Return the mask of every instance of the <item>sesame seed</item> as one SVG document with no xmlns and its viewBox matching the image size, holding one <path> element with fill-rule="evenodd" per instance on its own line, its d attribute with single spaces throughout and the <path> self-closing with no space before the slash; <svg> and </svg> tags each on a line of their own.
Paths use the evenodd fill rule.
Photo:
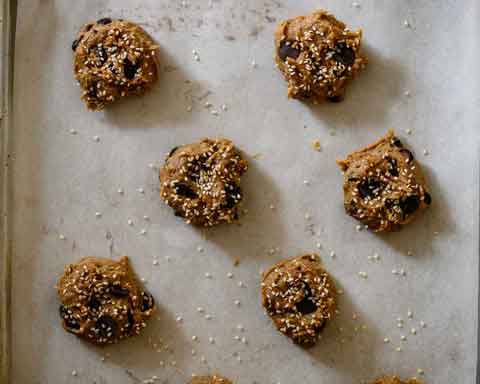
<svg viewBox="0 0 480 384">
<path fill-rule="evenodd" d="M 235 300 L 234 303 L 236 306 L 240 306 L 241 303 L 240 300 Z"/>
<path fill-rule="evenodd" d="M 418 368 L 417 371 L 418 374 L 423 375 L 424 375 L 424 370 L 420 368 Z"/>
<path fill-rule="evenodd" d="M 406 133 L 409 135 L 413 134 L 412 133 L 412 129 L 408 128 L 407 130 L 406 128 Z"/>
<path fill-rule="evenodd" d="M 199 245 L 198 247 L 197 245 L 197 251 L 200 252 L 200 253 L 204 251 L 204 248 L 203 247 Z"/>
<path fill-rule="evenodd" d="M 124 194 L 124 190 L 121 188 L 120 188 L 116 191 L 120 194 L 123 195 Z"/>
<path fill-rule="evenodd" d="M 256 69 L 258 65 L 257 64 L 255 60 L 252 60 L 251 63 L 251 67 L 255 69 L 255 67 Z"/>
<path fill-rule="evenodd" d="M 60 234 L 59 237 L 60 240 L 64 240 L 67 238 L 62 234 Z"/>
<path fill-rule="evenodd" d="M 420 321 L 420 325 L 422 328 L 426 328 L 427 325 L 426 324 L 424 321 Z"/>
<path fill-rule="evenodd" d="M 221 107 L 222 111 L 227 111 L 228 108 L 226 104 L 222 104 Z"/>
<path fill-rule="evenodd" d="M 96 212 L 95 215 L 98 219 L 99 218 L 102 216 L 101 212 Z"/>
<path fill-rule="evenodd" d="M 416 335 L 417 331 L 415 328 L 412 328 L 410 332 L 411 334 Z"/>
<path fill-rule="evenodd" d="M 241 281 L 239 281 L 238 284 L 239 287 L 244 287 L 244 283 Z"/>
<path fill-rule="evenodd" d="M 367 272 L 361 271 L 359 272 L 358 273 L 358 274 L 361 278 L 366 279 L 368 278 L 368 276 Z"/>
<path fill-rule="evenodd" d="M 424 155 L 427 156 L 429 155 L 429 151 L 426 149 L 424 149 L 423 152 Z"/>
<path fill-rule="evenodd" d="M 96 135 L 92 137 L 93 141 L 98 142 L 100 141 L 100 137 L 97 135 Z"/>
<path fill-rule="evenodd" d="M 177 322 L 179 323 L 183 321 L 183 318 L 181 316 L 177 316 L 176 319 Z"/>
<path fill-rule="evenodd" d="M 310 181 L 309 180 L 305 180 L 303 181 L 304 185 L 308 185 L 306 186 L 310 185 Z"/>
<path fill-rule="evenodd" d="M 411 94 L 409 90 L 406 90 L 404 93 L 404 94 L 406 97 L 410 97 Z"/>
<path fill-rule="evenodd" d="M 403 341 L 406 341 L 407 339 L 405 335 L 401 335 L 400 339 Z"/>
<path fill-rule="evenodd" d="M 390 341 L 391 340 L 387 337 L 386 338 L 385 337 L 383 341 L 385 342 L 383 343 L 389 343 Z"/>
<path fill-rule="evenodd" d="M 72 128 L 72 129 L 69 130 L 70 134 L 75 135 L 77 134 L 77 131 L 76 130 Z"/>
<path fill-rule="evenodd" d="M 141 235 L 146 235 L 147 231 L 146 229 L 142 229 L 140 232 Z"/>
<path fill-rule="evenodd" d="M 198 339 L 199 338 L 195 335 L 194 335 L 191 337 L 192 341 L 197 341 Z"/>
<path fill-rule="evenodd" d="M 209 342 L 210 344 L 214 344 L 215 342 L 214 338 L 213 337 L 209 337 Z"/>
<path fill-rule="evenodd" d="M 406 28 L 410 28 L 411 25 L 409 21 L 405 19 L 403 23 L 403 24 Z"/>
<path fill-rule="evenodd" d="M 352 5 L 354 8 L 360 8 L 361 4 L 360 6 L 360 3 L 356 2 L 353 2 Z"/>
<path fill-rule="evenodd" d="M 145 192 L 144 188 L 141 187 L 137 189 L 138 192 L 142 194 L 146 193 Z"/>
<path fill-rule="evenodd" d="M 232 277 L 233 279 L 233 273 L 229 272 L 227 273 L 227 277 L 231 279 Z"/>
<path fill-rule="evenodd" d="M 197 312 L 202 313 L 204 312 L 204 308 L 202 307 L 197 307 Z"/>
<path fill-rule="evenodd" d="M 128 218 L 127 223 L 128 225 L 132 226 L 133 224 L 133 220 L 129 219 Z"/>
<path fill-rule="evenodd" d="M 158 265 L 159 264 L 158 260 L 153 260 L 153 265 Z"/>
<path fill-rule="evenodd" d="M 320 249 L 322 248 L 322 246 L 320 242 L 317 242 L 316 245 L 317 248 Z"/>
<path fill-rule="evenodd" d="M 311 215 L 309 213 L 305 213 L 305 218 L 306 220 L 310 220 L 311 219 Z"/>
<path fill-rule="evenodd" d="M 206 320 L 208 320 L 212 319 L 212 316 L 210 314 L 206 314 L 205 317 Z"/>
<path fill-rule="evenodd" d="M 189 105 L 186 107 L 186 111 L 189 112 L 193 111 L 192 110 L 192 106 L 190 105 Z"/>
<path fill-rule="evenodd" d="M 407 315 L 407 317 L 411 319 L 412 317 L 413 319 L 413 312 L 410 310 L 408 310 Z"/>
<path fill-rule="evenodd" d="M 72 370 L 71 375 L 73 376 L 77 376 L 77 371 L 76 370 Z"/>
<path fill-rule="evenodd" d="M 402 347 L 397 347 L 396 350 L 397 352 L 401 352 L 402 351 Z"/>
<path fill-rule="evenodd" d="M 205 276 L 207 279 L 211 279 L 212 278 L 212 274 L 210 272 L 206 272 L 205 275 Z"/>
</svg>

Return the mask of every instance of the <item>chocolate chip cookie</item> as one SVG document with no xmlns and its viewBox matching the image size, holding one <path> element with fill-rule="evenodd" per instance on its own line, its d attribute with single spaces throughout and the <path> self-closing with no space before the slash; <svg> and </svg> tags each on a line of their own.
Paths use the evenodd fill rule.
<svg viewBox="0 0 480 384">
<path fill-rule="evenodd" d="M 367 59 L 360 51 L 361 47 L 362 31 L 351 32 L 343 22 L 339 21 L 331 14 L 323 10 L 318 10 L 307 16 L 301 16 L 281 22 L 278 26 L 275 33 L 275 56 L 276 64 L 288 83 L 288 97 L 298 99 L 311 100 L 316 103 L 326 100 L 333 102 L 341 101 L 344 95 L 346 86 L 367 65 Z"/>
<path fill-rule="evenodd" d="M 347 213 L 361 222 L 373 231 L 390 231 L 395 230 L 408 223 L 420 212 L 431 204 L 432 200 L 419 164 L 415 160 L 414 156 L 411 151 L 405 148 L 402 143 L 395 135 L 393 130 L 389 130 L 386 136 L 382 138 L 375 143 L 348 155 L 346 159 L 337 161 L 344 174 L 344 205 Z"/>
<path fill-rule="evenodd" d="M 232 382 L 220 376 L 216 375 L 212 376 L 199 376 L 193 377 L 189 383 L 190 384 L 232 384 Z"/>
<path fill-rule="evenodd" d="M 296 343 L 306 347 L 313 346 L 317 341 L 319 334 L 333 315 L 336 305 L 336 291 L 334 283 L 329 275 L 322 266 L 319 256 L 315 254 L 308 254 L 283 261 L 273 266 L 263 274 L 261 286 L 262 303 L 268 314 L 272 319 L 278 330 L 288 336 Z"/>
<path fill-rule="evenodd" d="M 95 22 L 84 25 L 71 45 L 74 52 L 74 71 L 75 77 L 83 91 L 82 99 L 89 110 L 101 110 L 107 105 L 120 98 L 132 95 L 141 95 L 157 81 L 158 75 L 158 64 L 157 53 L 158 47 L 147 33 L 139 26 L 131 22 L 120 20 L 113 20 L 109 18 L 102 18 Z"/>
<path fill-rule="evenodd" d="M 372 384 L 422 384 L 422 382 L 416 379 L 412 379 L 405 381 L 400 380 L 398 377 L 384 377 L 378 379 L 371 383 Z"/>
<path fill-rule="evenodd" d="M 64 329 L 92 343 L 101 345 L 113 343 L 131 336 L 138 335 L 155 310 L 155 304 L 152 296 L 141 289 L 131 268 L 127 257 L 122 257 L 119 261 L 103 258 L 88 257 L 81 260 L 77 263 L 66 266 L 64 273 L 56 286 L 61 303 L 59 311 Z"/>
<path fill-rule="evenodd" d="M 222 223 L 230 223 L 237 219 L 239 208 L 243 195 L 240 185 L 241 177 L 248 167 L 247 161 L 243 159 L 240 153 L 231 141 L 224 139 L 210 139 L 206 138 L 198 142 L 173 148 L 167 157 L 164 166 L 160 169 L 161 197 L 168 205 L 172 207 L 176 215 L 184 218 L 186 222 L 197 226 L 210 227 Z"/>
</svg>

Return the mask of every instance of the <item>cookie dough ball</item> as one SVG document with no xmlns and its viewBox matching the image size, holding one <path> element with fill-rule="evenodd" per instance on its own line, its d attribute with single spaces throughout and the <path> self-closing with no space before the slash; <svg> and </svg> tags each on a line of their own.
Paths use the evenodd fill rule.
<svg viewBox="0 0 480 384">
<path fill-rule="evenodd" d="M 372 384 L 422 384 L 422 382 L 417 380 L 418 379 L 412 379 L 405 381 L 400 380 L 398 377 L 384 377 L 378 379 L 371 383 Z"/>
<path fill-rule="evenodd" d="M 92 343 L 100 345 L 114 343 L 130 336 L 138 335 L 155 310 L 154 300 L 152 296 L 141 289 L 131 268 L 127 257 L 122 257 L 119 261 L 103 258 L 88 257 L 81 260 L 77 263 L 66 266 L 64 273 L 57 285 L 58 294 L 61 302 L 59 310 L 63 327 L 68 331 Z"/>
<path fill-rule="evenodd" d="M 391 231 L 397 229 L 411 221 L 419 212 L 429 206 L 432 201 L 419 164 L 415 160 L 413 154 L 403 146 L 402 142 L 396 137 L 392 129 L 386 135 L 375 143 L 352 153 L 344 160 L 337 161 L 344 174 L 344 205 L 347 213 L 361 222 L 373 231 Z"/>
<path fill-rule="evenodd" d="M 277 27 L 275 34 L 276 64 L 288 83 L 288 94 L 290 98 L 311 100 L 316 103 L 326 100 L 334 103 L 342 100 L 348 82 L 357 76 L 360 71 L 367 65 L 367 58 L 360 53 L 362 34 L 361 30 L 354 32 L 350 31 L 343 22 L 339 21 L 331 14 L 323 10 L 319 10 L 307 16 L 301 16 L 284 21 Z"/>
<path fill-rule="evenodd" d="M 210 139 L 206 138 L 198 142 L 173 148 L 160 171 L 161 197 L 166 203 L 174 209 L 176 215 L 184 218 L 186 222 L 199 226 L 210 227 L 222 223 L 230 223 L 237 219 L 239 208 L 243 195 L 240 186 L 240 180 L 243 173 L 247 170 L 248 164 L 242 157 L 231 141 L 224 139 Z"/>
<path fill-rule="evenodd" d="M 278 330 L 288 336 L 296 343 L 306 347 L 313 346 L 317 341 L 319 334 L 333 315 L 336 305 L 336 291 L 335 286 L 330 276 L 323 268 L 319 256 L 314 253 L 285 260 L 273 266 L 263 274 L 261 286 L 262 303 L 268 314 L 272 319 Z"/>
<path fill-rule="evenodd" d="M 193 377 L 189 383 L 190 384 L 232 384 L 232 382 L 227 379 L 217 375 L 213 375 L 215 376 L 201 376 Z"/>
<path fill-rule="evenodd" d="M 107 105 L 122 97 L 133 95 L 141 95 L 157 81 L 158 75 L 158 66 L 157 51 L 158 47 L 151 38 L 139 25 L 123 20 L 113 20 L 109 18 L 104 18 L 95 22 L 84 25 L 72 45 L 74 53 L 74 71 L 75 77 L 83 91 L 82 99 L 90 110 L 101 110 Z"/>
</svg>

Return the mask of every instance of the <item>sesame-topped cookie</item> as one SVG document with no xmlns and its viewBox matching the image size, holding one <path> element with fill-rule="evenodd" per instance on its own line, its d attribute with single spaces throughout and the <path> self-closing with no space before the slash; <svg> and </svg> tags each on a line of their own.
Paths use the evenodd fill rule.
<svg viewBox="0 0 480 384">
<path fill-rule="evenodd" d="M 414 378 L 415 379 L 410 379 L 406 381 L 401 381 L 398 377 L 394 376 L 395 377 L 383 377 L 376 380 L 371 383 L 372 384 L 423 384 L 422 382 Z"/>
<path fill-rule="evenodd" d="M 322 266 L 319 256 L 315 254 L 308 254 L 283 261 L 273 266 L 262 275 L 261 292 L 262 303 L 278 330 L 292 339 L 296 343 L 305 347 L 313 346 L 316 342 L 320 333 L 327 323 L 333 316 L 336 305 L 336 289 L 334 283 L 329 275 Z"/>
<path fill-rule="evenodd" d="M 160 169 L 161 197 L 166 203 L 174 209 L 176 215 L 184 218 L 187 223 L 199 226 L 209 227 L 223 223 L 230 223 L 237 219 L 240 204 L 243 198 L 240 182 L 241 177 L 248 167 L 247 161 L 243 159 L 240 153 L 229 139 L 210 139 L 206 138 L 198 142 L 173 148 L 167 157 L 164 166 Z"/>
<path fill-rule="evenodd" d="M 349 30 L 343 22 L 339 21 L 331 14 L 323 10 L 318 10 L 309 15 L 297 17 L 281 22 L 276 30 L 275 35 L 276 64 L 288 83 L 288 97 L 298 99 L 311 100 L 316 103 L 326 100 L 333 102 L 337 102 L 342 100 L 347 83 L 358 75 L 367 63 L 367 59 L 360 51 L 362 34 L 361 30 L 354 32 Z"/>
<path fill-rule="evenodd" d="M 214 376 L 197 376 L 193 377 L 189 383 L 190 384 L 231 384 L 233 383 L 229 380 L 223 377 L 216 375 L 212 375 Z"/>
<path fill-rule="evenodd" d="M 146 321 L 151 317 L 155 310 L 154 298 L 148 293 L 141 289 L 131 268 L 127 257 L 122 257 L 119 261 L 103 258 L 88 257 L 81 260 L 77 263 L 66 266 L 64 274 L 57 284 L 57 290 L 61 303 L 59 311 L 63 326 L 67 331 L 92 343 L 101 345 L 115 343 L 125 338 L 139 334 L 142 328 L 146 327 Z"/>
<path fill-rule="evenodd" d="M 83 26 L 72 44 L 72 49 L 74 53 L 74 71 L 75 77 L 83 91 L 82 99 L 89 110 L 101 110 L 107 105 L 122 97 L 133 95 L 141 95 L 157 81 L 158 75 L 158 64 L 157 53 L 158 47 L 147 33 L 139 26 L 131 22 L 120 20 L 113 20 L 109 18 L 103 18 L 93 23 L 89 23 Z"/>
<path fill-rule="evenodd" d="M 418 212 L 429 206 L 432 200 L 419 164 L 415 160 L 412 152 L 405 148 L 402 143 L 395 135 L 394 130 L 389 130 L 386 136 L 382 138 L 375 143 L 348 155 L 346 159 L 337 161 L 344 174 L 344 205 L 347 213 L 361 222 L 370 229 L 374 231 L 390 231 L 398 229 L 412 220 Z"/>
</svg>

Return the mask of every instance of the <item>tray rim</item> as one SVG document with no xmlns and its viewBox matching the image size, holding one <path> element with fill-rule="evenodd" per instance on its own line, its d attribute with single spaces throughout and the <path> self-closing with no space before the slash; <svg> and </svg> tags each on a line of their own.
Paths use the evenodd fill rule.
<svg viewBox="0 0 480 384">
<path fill-rule="evenodd" d="M 0 245 L 1 249 L 0 254 L 0 383 L 9 383 L 11 355 L 10 350 L 10 302 L 11 262 L 10 219 L 11 200 L 10 181 L 12 176 L 9 165 L 10 159 L 11 137 L 10 132 L 13 83 L 13 64 L 16 22 L 17 0 L 2 0 L 0 10 L 0 15 L 2 24 L 1 31 L 0 48 L 1 54 L 0 65 L 0 156 L 3 166 L 0 167 Z"/>
</svg>

